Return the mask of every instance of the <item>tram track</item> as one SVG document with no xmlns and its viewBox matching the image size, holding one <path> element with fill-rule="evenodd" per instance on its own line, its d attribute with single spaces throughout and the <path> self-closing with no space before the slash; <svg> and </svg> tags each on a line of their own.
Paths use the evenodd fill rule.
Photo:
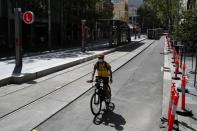
<svg viewBox="0 0 197 131">
<path fill-rule="evenodd" d="M 15 112 L 16 112 L 36 102 L 37 101 L 42 99 L 49 95 L 62 89 L 63 88 L 67 88 L 65 87 L 87 76 L 92 72 L 90 71 L 74 80 L 69 82 L 70 83 L 66 83 L 58 87 L 56 87 L 56 89 L 44 94 L 44 95 L 41 96 L 36 99 L 32 100 L 33 101 L 26 103 L 28 104 L 24 104 L 24 105 L 17 108 L 16 109 L 9 112 L 1 116 L 0 115 L 0 120 L 1 120 L 6 117 L 7 117 Z M 95 60 L 91 60 L 84 64 L 80 65 L 77 66 L 70 70 L 68 70 L 64 72 L 62 72 L 51 77 L 49 77 L 38 83 L 38 84 L 41 83 L 45 82 L 54 78 L 65 74 L 73 71 L 80 68 L 92 65 L 94 62 L 95 64 Z M 128 52 L 122 54 L 121 56 L 117 57 L 116 58 L 109 61 L 107 62 L 111 63 L 114 62 L 127 55 L 130 53 L 128 49 Z M 111 58 L 112 58 L 118 54 L 118 53 L 121 54 L 121 50 L 120 52 L 116 51 L 116 52 L 109 54 L 108 57 L 111 56 Z M 22 89 L 12 92 L 9 93 L 5 95 L 5 96 L 7 95 L 11 95 L 24 89 L 23 87 Z M 136 49 L 139 45 L 137 44 L 130 45 L 135 47 L 132 48 L 132 51 Z M 25 89 L 29 88 L 34 86 L 35 85 L 32 85 L 25 87 Z M 92 89 L 91 88 L 85 92 L 78 97 L 80 97 L 81 96 L 88 91 Z M 113 72 L 117 71 L 119 68 L 113 71 Z M 76 100 L 77 98 L 72 101 L 72 102 Z M 4 96 L 0 96 L 3 97 L 4 97 Z M 67 105 L 64 107 L 65 108 Z M 150 42 L 149 40 L 148 42 Z M 147 43 L 147 40 L 146 41 Z"/>
<path fill-rule="evenodd" d="M 62 71 L 57 72 L 47 76 L 40 78 L 38 78 L 38 80 L 41 79 L 43 79 L 36 84 L 40 83 L 45 82 L 56 77 L 63 75 L 67 73 L 69 73 L 80 68 L 90 65 L 93 65 L 96 61 L 96 59 L 92 60 L 86 62 L 79 65 L 77 65 L 73 67 L 71 67 Z M 22 88 L 12 92 L 7 93 L 3 95 L 0 94 L 0 97 L 4 97 L 5 96 L 10 95 L 24 89 L 25 88 L 29 88 L 33 86 L 34 86 L 34 84 L 30 84 L 32 85 L 25 86 Z M 115 59 L 113 59 L 109 61 L 108 62 L 110 63 L 119 59 L 122 57 L 123 57 L 129 53 L 125 53 L 127 54 L 124 54 L 120 56 Z M 131 45 L 128 46 L 133 46 L 133 49 L 131 50 L 135 50 L 138 47 L 140 46 L 138 44 L 140 43 L 135 43 Z M 108 55 L 106 56 L 112 58 L 117 54 L 117 50 L 116 52 L 111 53 Z M 0 88 L 0 92 L 2 92 L 1 88 L 2 90 L 2 88 L 6 88 L 10 86 L 13 87 L 11 86 L 15 86 L 17 85 L 12 85 L 14 84 L 6 86 Z M 88 73 L 80 77 L 80 78 L 89 74 L 91 73 L 89 71 Z M 73 82 L 74 82 L 76 81 L 73 81 L 69 82 L 70 83 L 63 85 L 65 86 Z M 77 78 L 76 80 L 78 80 Z"/>
</svg>

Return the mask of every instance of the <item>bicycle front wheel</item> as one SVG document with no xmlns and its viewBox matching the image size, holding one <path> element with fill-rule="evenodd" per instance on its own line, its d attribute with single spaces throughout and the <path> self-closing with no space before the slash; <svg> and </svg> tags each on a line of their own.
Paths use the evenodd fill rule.
<svg viewBox="0 0 197 131">
<path fill-rule="evenodd" d="M 90 104 L 91 112 L 94 114 L 92 115 L 96 115 L 100 113 L 102 104 L 100 96 L 98 93 L 94 93 L 91 98 Z"/>
</svg>

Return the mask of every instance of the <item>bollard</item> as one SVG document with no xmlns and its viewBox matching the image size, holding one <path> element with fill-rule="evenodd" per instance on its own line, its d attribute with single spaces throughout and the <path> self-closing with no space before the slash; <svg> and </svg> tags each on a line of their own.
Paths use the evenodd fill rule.
<svg viewBox="0 0 197 131">
<path fill-rule="evenodd" d="M 180 56 L 176 55 L 176 59 L 175 62 L 176 66 L 177 74 L 182 74 L 179 70 L 179 57 Z"/>
<path fill-rule="evenodd" d="M 173 62 L 171 63 L 175 63 L 175 51 L 176 53 L 174 46 L 173 49 L 173 58 L 172 56 Z"/>
<path fill-rule="evenodd" d="M 192 110 L 186 109 L 186 93 L 189 93 L 188 89 L 186 88 L 187 80 L 186 76 L 183 76 L 181 82 L 181 87 L 182 88 L 177 90 L 179 91 L 180 90 L 182 92 L 182 96 L 181 105 L 182 112 L 178 112 L 180 113 L 180 115 L 188 116 L 192 117 L 190 116 L 193 116 Z"/>
<path fill-rule="evenodd" d="M 182 69 L 183 71 L 182 72 L 183 74 L 181 75 L 185 76 L 186 74 L 186 64 L 183 64 Z"/>
<path fill-rule="evenodd" d="M 185 94 L 186 80 L 186 76 L 183 76 L 181 82 L 182 98 L 182 100 L 181 109 L 184 110 L 185 110 Z"/>
<path fill-rule="evenodd" d="M 173 106 L 172 111 L 170 117 L 168 128 L 168 131 L 172 131 L 173 129 L 173 127 L 175 119 L 176 112 L 178 103 L 179 96 L 178 92 L 175 91 L 174 97 L 173 101 L 174 99 L 173 104 Z"/>
<path fill-rule="evenodd" d="M 169 126 L 171 112 L 172 112 L 173 101 L 175 92 L 176 91 L 175 88 L 175 84 L 173 81 L 171 85 L 171 90 L 169 103 L 168 114 L 168 124 Z"/>
<path fill-rule="evenodd" d="M 177 56 L 178 56 L 176 50 L 174 46 L 173 49 L 173 59 L 172 57 L 173 61 L 172 63 L 175 63 Z"/>
<path fill-rule="evenodd" d="M 171 78 L 175 80 L 179 80 L 181 79 L 177 76 L 180 72 L 179 71 L 179 61 L 177 57 L 175 63 L 176 64 L 175 71 L 174 70 L 175 77 L 173 77 Z"/>
</svg>

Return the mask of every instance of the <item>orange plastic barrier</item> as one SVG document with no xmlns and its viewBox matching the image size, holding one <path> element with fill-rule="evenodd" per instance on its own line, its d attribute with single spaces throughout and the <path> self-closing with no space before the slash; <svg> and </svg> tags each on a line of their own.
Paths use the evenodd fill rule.
<svg viewBox="0 0 197 131">
<path fill-rule="evenodd" d="M 173 102 L 173 101 L 175 93 L 176 89 L 175 91 L 175 84 L 173 81 L 171 85 L 171 90 L 169 103 L 168 112 L 168 126 L 169 124 L 170 120 L 169 122 L 171 113 L 172 112 Z"/>
<path fill-rule="evenodd" d="M 172 110 L 170 114 L 169 122 L 168 127 L 168 131 L 172 131 L 173 129 L 175 118 L 177 108 L 179 97 L 179 95 L 177 91 L 176 90 L 173 98 L 173 105 Z"/>
</svg>

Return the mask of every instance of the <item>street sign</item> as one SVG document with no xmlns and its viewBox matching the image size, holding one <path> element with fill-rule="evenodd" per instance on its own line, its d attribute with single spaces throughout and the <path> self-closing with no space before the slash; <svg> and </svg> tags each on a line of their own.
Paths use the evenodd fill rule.
<svg viewBox="0 0 197 131">
<path fill-rule="evenodd" d="M 25 11 L 27 12 L 23 13 L 23 21 L 27 24 L 32 24 L 34 21 L 34 13 L 31 11 Z"/>
</svg>

